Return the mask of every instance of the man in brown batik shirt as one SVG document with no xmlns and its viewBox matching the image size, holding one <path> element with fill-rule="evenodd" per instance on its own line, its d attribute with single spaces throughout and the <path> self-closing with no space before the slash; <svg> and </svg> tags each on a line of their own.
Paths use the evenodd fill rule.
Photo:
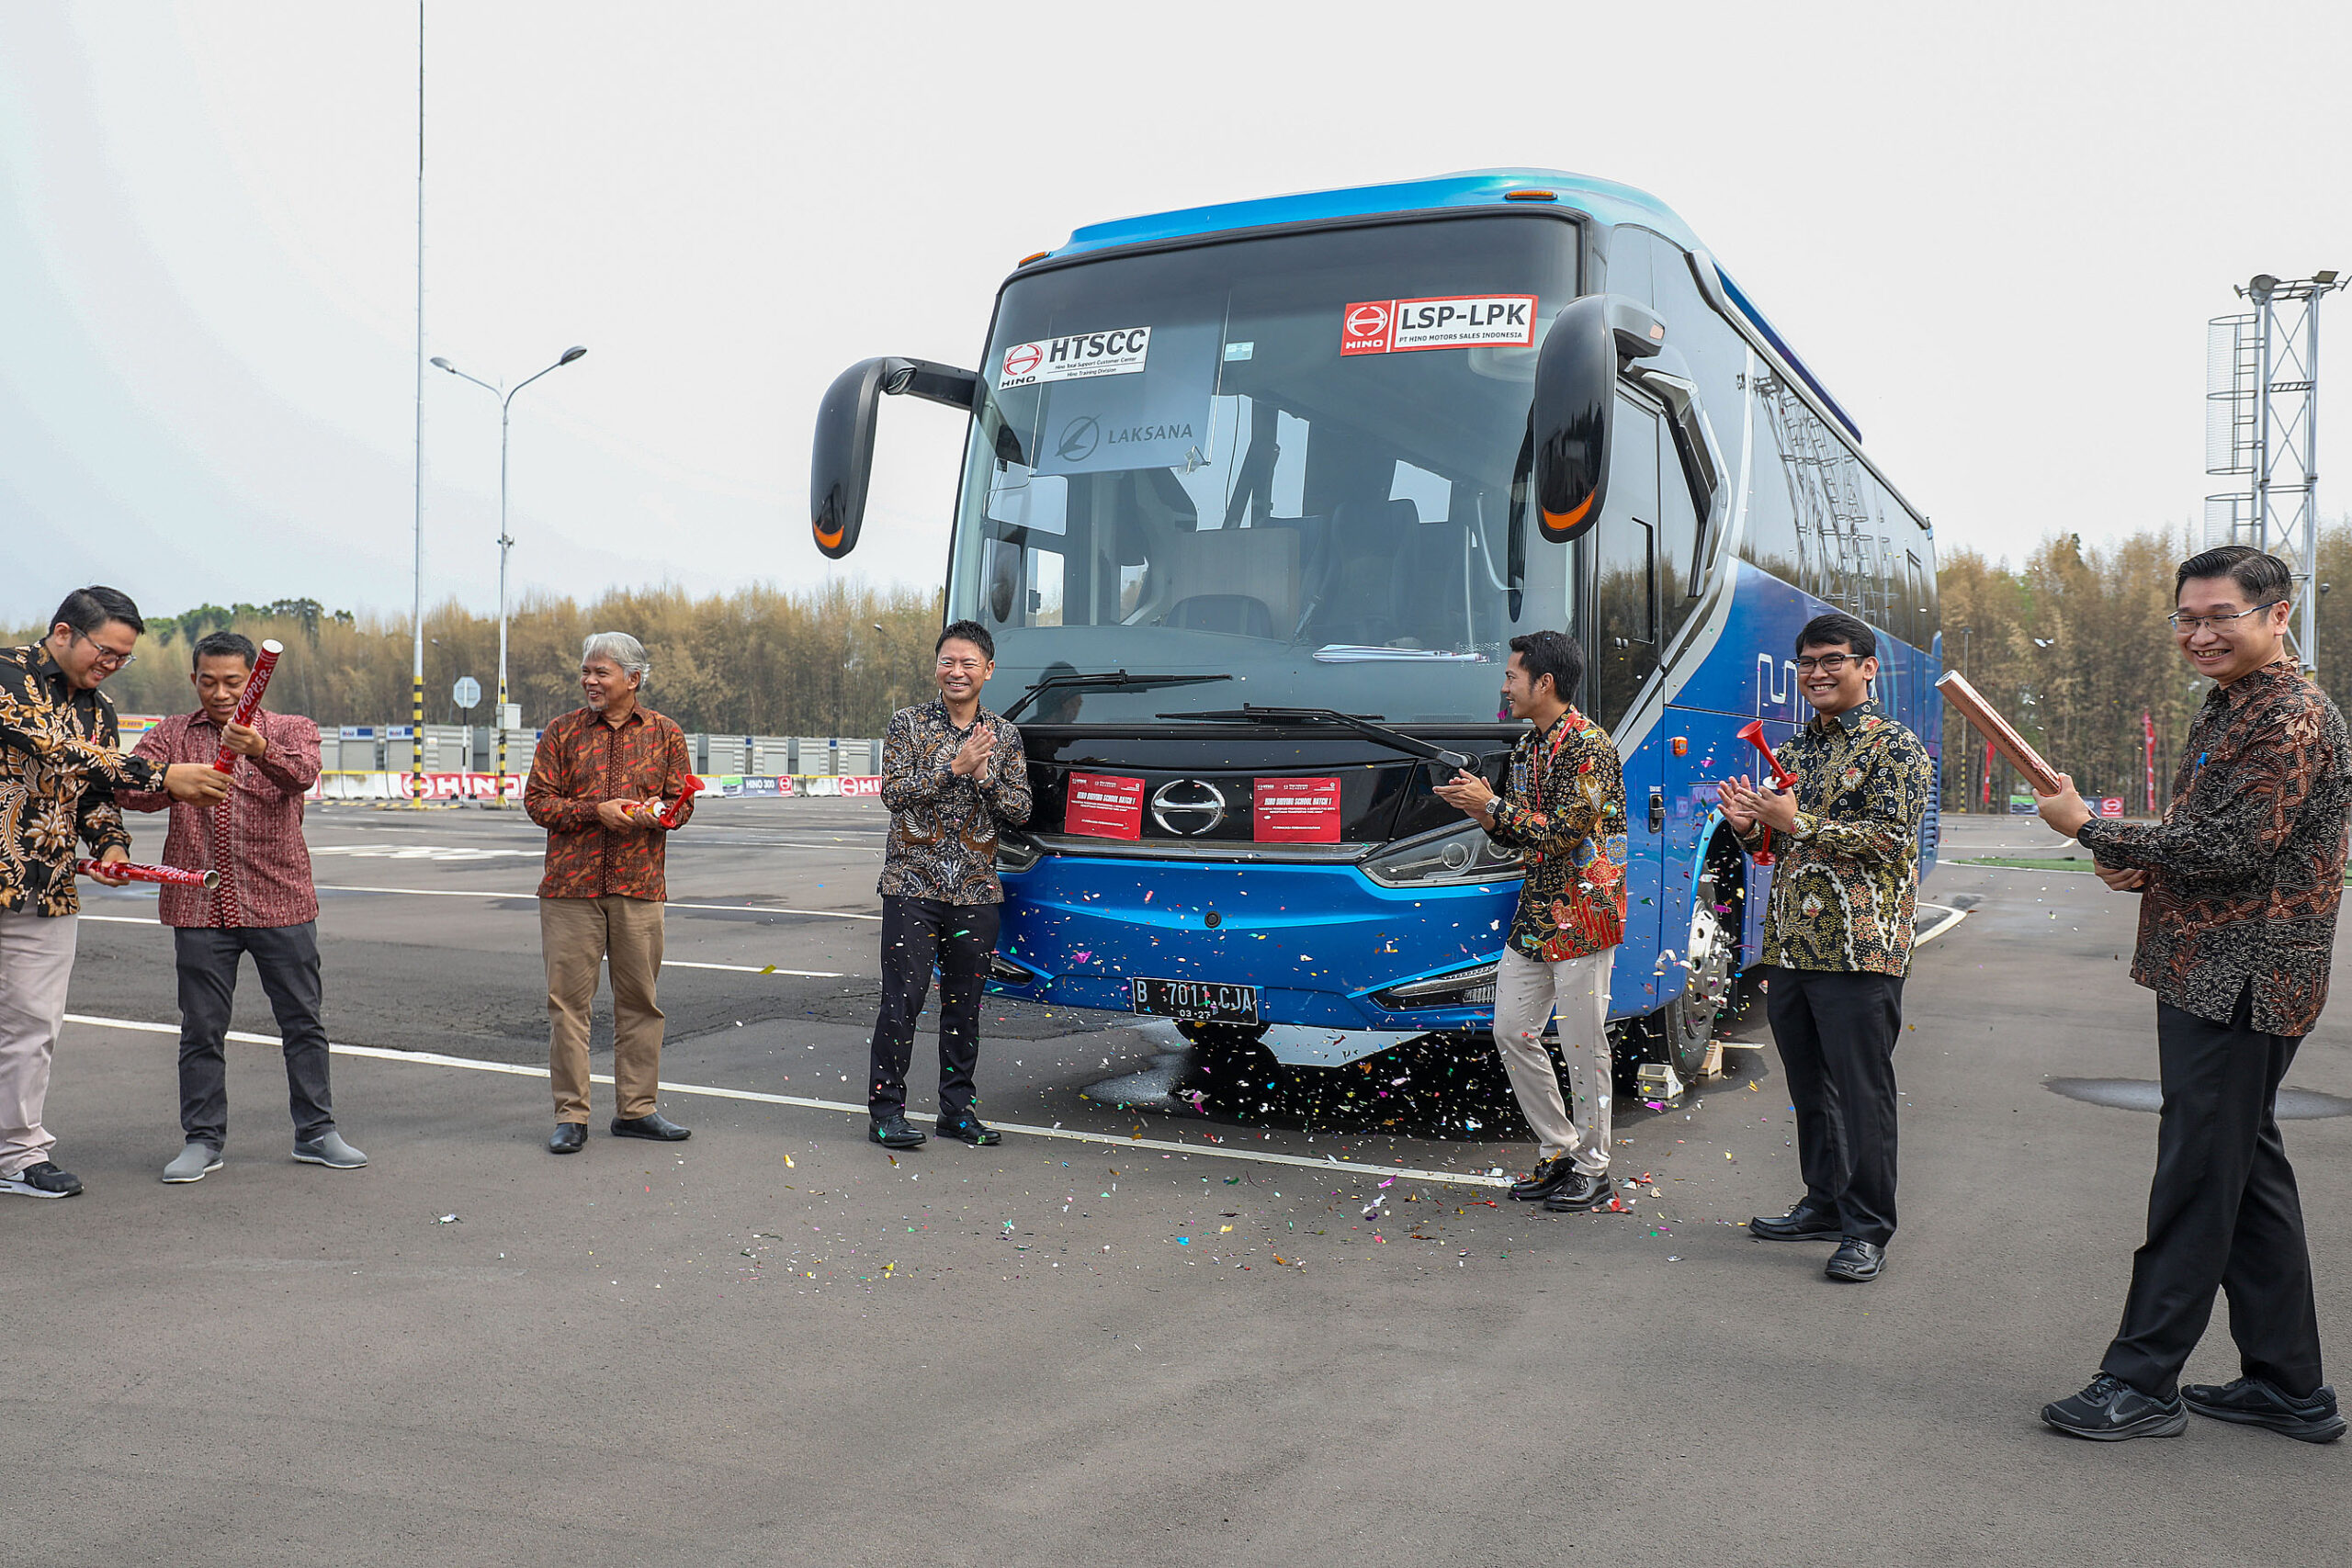
<svg viewBox="0 0 2352 1568">
<path fill-rule="evenodd" d="M 2275 1115 L 2277 1089 L 2324 1004 L 2346 860 L 2346 820 L 2352 805 L 2352 739 L 2335 705 L 2300 671 L 2284 647 L 2292 581 L 2283 561 L 2234 545 L 2191 557 L 2177 571 L 2174 637 L 2193 670 L 2217 682 L 2192 727 L 2165 818 L 2153 826 L 2096 821 L 2069 780 L 2038 804 L 2045 822 L 2092 851 L 2107 885 L 2143 898 L 2132 978 L 2156 992 L 2163 1097 L 2146 1242 L 2137 1252 L 2120 1327 L 2090 1386 L 2043 1409 L 2044 1421 L 2073 1435 L 2107 1439 L 2177 1434 L 2188 1410 L 2322 1443 L 2345 1431 L 2333 1389 L 2324 1384 L 2312 1272 L 2299 1197 Z M 2178 1373 L 2206 1329 L 2217 1288 L 2227 1294 L 2244 1375 L 2227 1385 L 2177 1385 Z"/>
</svg>

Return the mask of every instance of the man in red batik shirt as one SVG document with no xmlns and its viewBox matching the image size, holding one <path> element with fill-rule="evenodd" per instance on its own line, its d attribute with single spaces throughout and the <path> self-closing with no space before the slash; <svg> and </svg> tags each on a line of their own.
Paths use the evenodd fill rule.
<svg viewBox="0 0 2352 1568">
<path fill-rule="evenodd" d="M 160 889 L 160 919 L 174 931 L 182 1028 L 178 1068 L 184 1148 L 163 1170 L 164 1183 L 194 1183 L 222 1166 L 227 1136 L 226 1040 L 242 955 L 250 953 L 279 1027 L 295 1134 L 294 1160 L 340 1169 L 363 1168 L 368 1157 L 342 1138 L 333 1114 L 316 926 L 318 908 L 302 824 L 304 796 L 320 774 L 318 727 L 307 717 L 255 710 L 250 728 L 232 721 L 257 658 L 252 640 L 220 630 L 196 643 L 191 680 L 200 702 L 197 712 L 166 718 L 141 739 L 132 754 L 158 764 L 213 762 L 224 746 L 236 756 L 228 800 L 215 807 L 175 802 L 163 792 L 119 791 L 119 805 L 136 811 L 171 810 L 164 859 L 168 865 L 219 874 L 216 889 L 168 885 Z"/>
<path fill-rule="evenodd" d="M 675 802 L 673 828 L 690 819 L 692 761 L 680 727 L 637 700 L 650 666 L 641 643 L 624 633 L 600 633 L 586 638 L 580 669 L 586 705 L 549 724 L 536 749 L 524 799 L 529 815 L 548 835 L 539 900 L 550 1020 L 550 1064 L 557 1124 L 548 1148 L 558 1155 L 583 1148 L 590 1109 L 589 1019 L 601 969 L 609 961 L 614 998 L 616 1112 L 609 1128 L 615 1135 L 677 1142 L 692 1135 L 656 1110 L 663 1016 L 656 1003 L 656 983 L 662 960 L 665 843 L 664 802 Z"/>
</svg>

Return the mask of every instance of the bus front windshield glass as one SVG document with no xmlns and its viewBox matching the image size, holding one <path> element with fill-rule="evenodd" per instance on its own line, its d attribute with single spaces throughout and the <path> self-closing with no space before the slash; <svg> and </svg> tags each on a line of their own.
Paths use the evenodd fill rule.
<svg viewBox="0 0 2352 1568">
<path fill-rule="evenodd" d="M 1493 721 L 1510 637 L 1542 628 L 1573 629 L 1566 549 L 1541 543 L 1525 516 L 1530 406 L 1537 344 L 1576 288 L 1577 228 L 1557 217 L 1496 215 L 1260 238 L 1072 265 L 1015 280 L 1005 288 L 983 373 L 988 397 L 970 446 L 953 551 L 949 614 L 990 626 L 999 660 L 986 699 L 999 711 L 1050 675 L 1227 675 L 1229 680 L 1147 685 L 1058 684 L 1018 716 L 1025 722 L 1125 723 L 1243 705 L 1334 707 L 1398 722 Z"/>
</svg>

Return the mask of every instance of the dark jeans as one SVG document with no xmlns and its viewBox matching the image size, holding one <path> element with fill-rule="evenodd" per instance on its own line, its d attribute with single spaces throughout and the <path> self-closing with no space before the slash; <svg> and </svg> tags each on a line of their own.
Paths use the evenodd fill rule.
<svg viewBox="0 0 2352 1568">
<path fill-rule="evenodd" d="M 1801 1168 L 1811 1200 L 1837 1209 L 1843 1235 L 1884 1247 L 1896 1230 L 1897 1092 L 1892 1056 L 1901 1030 L 1902 977 L 1882 974 L 1799 970 L 1768 967 L 1767 1012 L 1794 1107 Z"/>
<path fill-rule="evenodd" d="M 941 974 L 940 1065 L 939 1108 L 944 1118 L 969 1112 L 974 1105 L 979 1005 L 1000 925 L 1001 908 L 995 905 L 963 905 L 885 895 L 882 931 L 882 999 L 872 1041 L 869 1109 L 876 1118 L 904 1111 L 915 1023 L 926 1002 L 935 964 Z"/>
<path fill-rule="evenodd" d="M 2207 1327 L 2217 1287 L 2226 1293 L 2243 1371 L 2297 1398 L 2309 1394 L 2323 1381 L 2312 1278 L 2298 1191 L 2275 1115 L 2276 1094 L 2301 1040 L 2254 1032 L 2250 987 L 2240 995 L 2230 1024 L 2218 1024 L 2160 1002 L 2157 1025 L 2162 1089 L 2157 1159 L 2150 1194 L 2147 1241 L 2136 1253 L 2120 1328 L 2101 1365 L 2104 1371 L 2145 1393 L 2165 1398 L 2175 1392 L 2179 1372 Z"/>
<path fill-rule="evenodd" d="M 179 1061 L 182 1124 L 186 1140 L 226 1147 L 227 1102 L 224 1039 L 229 1026 L 241 955 L 249 953 L 279 1026 L 297 1142 L 313 1139 L 334 1128 L 329 1083 L 329 1043 L 320 1018 L 322 993 L 315 921 L 278 928 L 175 928 L 179 1000 L 183 1020 Z"/>
</svg>

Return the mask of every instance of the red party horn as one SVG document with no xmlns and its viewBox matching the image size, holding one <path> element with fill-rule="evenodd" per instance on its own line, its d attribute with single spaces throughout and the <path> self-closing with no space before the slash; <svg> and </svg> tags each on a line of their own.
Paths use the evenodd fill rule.
<svg viewBox="0 0 2352 1568">
<path fill-rule="evenodd" d="M 1762 756 L 1769 766 L 1775 783 L 1784 789 L 1792 789 L 1797 784 L 1796 775 L 1781 763 L 1765 736 L 1761 720 L 1756 720 L 1742 728 L 1736 737 L 1750 743 Z M 1763 829 L 1761 842 L 1752 857 L 1757 864 L 1769 866 L 1774 863 L 1776 858 L 1770 849 L 1770 829 Z"/>
<path fill-rule="evenodd" d="M 662 811 L 659 819 L 663 829 L 674 829 L 677 825 L 679 813 L 692 797 L 705 787 L 701 779 L 697 775 L 687 774 L 680 797 Z"/>
<path fill-rule="evenodd" d="M 242 695 L 232 722 L 240 727 L 248 727 L 268 684 L 276 664 L 283 650 L 282 645 L 274 639 L 261 643 L 259 655 Z M 224 744 L 220 750 L 213 766 L 219 772 L 229 773 L 233 770 L 238 754 Z"/>
<path fill-rule="evenodd" d="M 75 862 L 75 868 L 80 874 L 94 876 L 106 875 L 135 881 L 167 885 L 196 886 L 209 890 L 217 888 L 220 878 L 217 871 L 202 871 L 163 865 L 143 864 L 127 862 L 110 863 L 85 859 Z"/>
</svg>

